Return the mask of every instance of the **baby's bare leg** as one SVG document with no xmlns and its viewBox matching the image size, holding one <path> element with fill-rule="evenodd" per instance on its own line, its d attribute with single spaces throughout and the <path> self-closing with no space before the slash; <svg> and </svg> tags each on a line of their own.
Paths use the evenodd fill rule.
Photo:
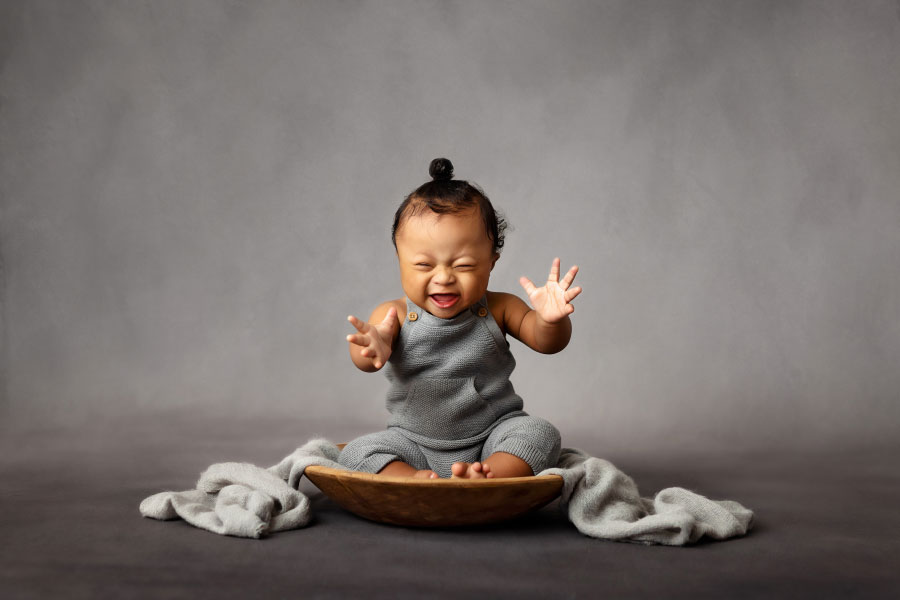
<svg viewBox="0 0 900 600">
<path fill-rule="evenodd" d="M 394 476 L 434 479 L 439 477 L 433 470 L 418 470 L 414 467 L 402 461 L 393 461 L 381 469 L 378 474 Z"/>
<path fill-rule="evenodd" d="M 530 476 L 534 474 L 528 463 L 516 456 L 505 452 L 496 452 L 482 462 L 469 463 L 459 462 L 453 464 L 451 470 L 454 478 L 468 478 L 472 479 L 485 478 L 518 477 Z"/>
<path fill-rule="evenodd" d="M 500 451 L 492 453 L 484 462 L 484 465 L 489 467 L 494 477 L 522 477 L 535 475 L 527 462 L 512 454 Z"/>
</svg>

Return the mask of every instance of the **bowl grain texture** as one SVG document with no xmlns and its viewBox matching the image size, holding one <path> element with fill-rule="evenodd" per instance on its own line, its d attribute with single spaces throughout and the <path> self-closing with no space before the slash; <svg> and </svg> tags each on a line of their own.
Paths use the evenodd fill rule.
<svg viewBox="0 0 900 600">
<path fill-rule="evenodd" d="M 444 479 L 432 480 L 387 476 L 315 466 L 308 466 L 304 474 L 328 497 L 344 509 L 361 517 L 377 522 L 410 527 L 450 527 L 483 524 L 510 519 L 546 505 L 558 496 L 562 488 L 563 478 L 557 475 L 472 480 L 464 479 Z"/>
</svg>

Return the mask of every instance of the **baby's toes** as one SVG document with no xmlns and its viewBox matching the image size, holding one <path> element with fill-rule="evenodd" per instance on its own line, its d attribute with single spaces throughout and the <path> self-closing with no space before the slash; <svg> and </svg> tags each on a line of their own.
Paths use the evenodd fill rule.
<svg viewBox="0 0 900 600">
<path fill-rule="evenodd" d="M 486 473 L 485 469 L 488 465 L 484 465 L 480 462 L 476 462 L 471 465 L 469 472 L 469 478 L 477 479 L 486 477 Z"/>
<path fill-rule="evenodd" d="M 463 462 L 455 462 L 451 467 L 451 472 L 453 477 L 465 477 L 467 473 L 469 465 Z"/>
</svg>

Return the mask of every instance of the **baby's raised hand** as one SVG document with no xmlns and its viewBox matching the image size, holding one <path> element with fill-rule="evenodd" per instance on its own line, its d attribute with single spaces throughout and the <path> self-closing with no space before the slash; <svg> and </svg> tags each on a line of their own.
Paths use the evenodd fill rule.
<svg viewBox="0 0 900 600">
<path fill-rule="evenodd" d="M 396 308 L 391 307 L 382 322 L 377 324 L 371 324 L 360 320 L 352 315 L 348 316 L 348 320 L 360 333 L 348 335 L 346 339 L 351 343 L 362 347 L 360 354 L 364 357 L 371 358 L 376 369 L 380 369 L 388 360 L 392 351 L 391 345 L 395 331 L 398 325 Z"/>
<path fill-rule="evenodd" d="M 520 278 L 520 283 L 525 290 L 534 309 L 540 318 L 549 323 L 559 322 L 574 311 L 574 307 L 571 302 L 583 289 L 579 287 L 570 287 L 578 270 L 578 266 L 573 266 L 561 280 L 559 280 L 560 268 L 560 258 L 554 258 L 547 282 L 543 287 L 537 288 L 531 280 L 524 276 Z"/>
</svg>

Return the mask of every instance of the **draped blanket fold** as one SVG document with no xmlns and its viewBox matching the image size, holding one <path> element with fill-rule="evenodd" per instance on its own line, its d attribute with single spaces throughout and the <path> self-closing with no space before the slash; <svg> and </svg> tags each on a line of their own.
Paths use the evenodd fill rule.
<svg viewBox="0 0 900 600">
<path fill-rule="evenodd" d="M 735 501 L 712 500 L 683 488 L 674 487 L 661 490 L 653 499 L 641 497 L 634 481 L 608 461 L 590 456 L 577 449 L 563 448 L 556 467 L 544 470 L 539 475 L 557 474 L 565 479 L 559 505 L 579 531 L 588 536 L 609 540 L 647 544 L 684 545 L 696 542 L 704 536 L 718 540 L 744 535 L 752 526 L 753 512 Z M 143 516 L 162 520 L 181 518 L 192 525 L 218 534 L 259 539 L 267 534 L 306 526 L 310 519 L 310 501 L 297 489 L 307 466 L 318 465 L 345 470 L 337 461 L 340 449 L 328 440 L 319 438 L 311 440 L 271 467 L 265 468 L 246 463 L 220 463 L 212 465 L 202 473 L 195 489 L 181 492 L 166 491 L 152 495 L 141 502 L 140 511 Z"/>
</svg>

